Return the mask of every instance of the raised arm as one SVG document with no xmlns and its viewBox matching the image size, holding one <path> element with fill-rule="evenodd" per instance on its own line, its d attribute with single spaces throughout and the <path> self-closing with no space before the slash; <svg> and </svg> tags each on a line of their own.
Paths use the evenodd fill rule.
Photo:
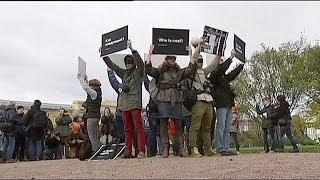
<svg viewBox="0 0 320 180">
<path fill-rule="evenodd" d="M 103 59 L 106 65 L 110 68 L 115 71 L 117 75 L 121 78 L 123 78 L 124 72 L 125 70 L 121 68 L 111 61 L 111 60 L 108 56 L 104 56 L 106 57 L 103 57 Z"/>
<path fill-rule="evenodd" d="M 146 72 L 144 75 L 144 80 L 143 78 L 144 82 L 144 85 L 146 90 L 149 92 L 149 86 L 150 80 L 148 78 Z"/>
<path fill-rule="evenodd" d="M 146 63 L 145 68 L 146 74 L 147 74 L 155 78 L 159 78 L 158 77 L 160 73 L 159 70 L 153 67 L 151 63 L 151 55 L 153 51 L 154 47 L 154 45 L 151 45 L 149 51 L 149 53 L 147 55 L 145 61 L 146 59 Z"/>
<path fill-rule="evenodd" d="M 237 68 L 233 70 L 228 74 L 226 75 L 228 82 L 230 82 L 234 80 L 240 73 L 243 69 L 244 65 L 245 64 L 240 64 Z"/>
<path fill-rule="evenodd" d="M 215 56 L 209 65 L 205 68 L 204 69 L 204 73 L 206 76 L 214 70 L 217 70 L 220 59 L 220 58 L 219 56 Z"/>
<path fill-rule="evenodd" d="M 80 76 L 80 74 L 78 74 L 78 78 L 80 83 L 82 87 L 90 96 L 92 100 L 95 100 L 97 97 L 97 92 L 90 87 L 87 80 L 87 76 L 83 77 Z"/>
<path fill-rule="evenodd" d="M 258 103 L 256 105 L 256 111 L 258 115 L 261 115 L 266 112 L 266 109 L 264 108 L 261 110 Z"/>
<path fill-rule="evenodd" d="M 141 77 L 143 77 L 144 71 L 144 64 L 142 59 L 140 55 L 137 50 L 133 49 L 132 44 L 132 43 L 129 39 L 128 42 L 128 46 L 130 49 L 134 58 L 134 61 L 137 66 L 137 67 L 139 70 Z"/>
<path fill-rule="evenodd" d="M 112 88 L 119 94 L 119 88 L 121 83 L 118 81 L 115 75 L 113 70 L 107 67 L 108 78 Z"/>
</svg>

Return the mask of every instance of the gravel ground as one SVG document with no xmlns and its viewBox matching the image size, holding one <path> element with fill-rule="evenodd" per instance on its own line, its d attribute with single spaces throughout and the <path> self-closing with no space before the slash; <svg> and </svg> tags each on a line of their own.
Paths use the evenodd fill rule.
<svg viewBox="0 0 320 180">
<path fill-rule="evenodd" d="M 116 160 L 92 161 L 80 161 L 76 159 L 43 161 L 33 162 L 27 162 L 0 164 L 0 178 L 6 179 L 10 178 L 29 179 L 33 178 L 40 179 L 76 179 L 74 178 L 89 179 L 153 179 L 192 179 L 206 178 L 223 179 L 290 179 L 320 179 L 320 155 L 315 153 L 301 153 L 297 154 L 291 153 L 275 153 L 273 154 L 243 154 L 235 156 L 217 156 L 211 157 L 183 158 L 170 156 L 167 160 L 160 157 L 155 157 L 143 159 L 124 159 L 120 158 Z"/>
</svg>

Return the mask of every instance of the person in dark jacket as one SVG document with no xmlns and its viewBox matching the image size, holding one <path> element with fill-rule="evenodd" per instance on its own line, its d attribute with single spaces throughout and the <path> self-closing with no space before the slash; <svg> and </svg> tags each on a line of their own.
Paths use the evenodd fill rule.
<svg viewBox="0 0 320 180">
<path fill-rule="evenodd" d="M 72 123 L 72 119 L 69 114 L 66 110 L 62 108 L 60 111 L 60 115 L 59 115 L 56 120 L 57 127 L 56 127 L 58 135 L 59 133 L 60 140 L 62 144 L 63 150 L 63 156 L 67 158 L 69 158 L 69 148 L 68 139 L 72 132 L 70 125 Z"/>
<path fill-rule="evenodd" d="M 37 161 L 42 159 L 43 147 L 43 142 L 45 137 L 47 125 L 48 121 L 47 120 L 46 112 L 42 111 L 40 107 L 41 105 L 41 101 L 37 100 L 35 100 L 33 105 L 32 107 L 27 113 L 24 118 L 24 121 L 27 127 L 26 128 L 26 135 L 28 138 L 28 144 L 29 156 L 30 160 L 37 160 Z"/>
<path fill-rule="evenodd" d="M 117 133 L 115 127 L 115 123 L 114 116 L 111 112 L 110 108 L 106 107 L 104 110 L 104 113 L 102 117 L 101 118 L 101 125 L 102 123 L 101 133 L 102 135 L 106 135 L 106 143 L 107 145 L 110 140 L 109 141 L 109 136 L 110 134 L 112 138 L 111 140 L 117 138 Z"/>
<path fill-rule="evenodd" d="M 131 41 L 129 39 L 128 44 L 128 48 L 132 50 L 132 55 L 125 56 L 124 61 L 127 69 L 123 69 L 118 66 L 114 63 L 111 60 L 108 56 L 102 57 L 107 66 L 116 72 L 117 75 L 121 78 L 123 83 L 128 87 L 127 90 L 119 94 L 119 109 L 123 112 L 123 116 L 125 128 L 126 142 L 126 150 L 123 156 L 127 158 L 132 158 L 132 148 L 134 137 L 137 136 L 139 148 L 138 158 L 146 158 L 146 144 L 145 133 L 143 125 L 141 113 L 142 105 L 142 84 L 144 69 L 144 65 L 142 60 L 138 52 L 133 49 Z"/>
<path fill-rule="evenodd" d="M 45 141 L 45 149 L 43 155 L 44 153 L 44 158 L 47 160 L 57 159 L 61 159 L 62 157 L 62 144 L 61 140 L 59 136 L 59 133 L 55 132 L 52 132 L 47 138 Z"/>
<path fill-rule="evenodd" d="M 277 98 L 277 106 L 275 110 L 276 112 L 276 117 L 278 120 L 280 128 L 280 130 L 279 137 L 280 135 L 279 146 L 280 150 L 279 151 L 283 152 L 284 150 L 284 135 L 286 135 L 288 139 L 289 139 L 292 146 L 294 152 L 299 152 L 299 149 L 294 138 L 292 134 L 291 127 L 291 120 L 292 120 L 290 111 L 289 107 L 290 107 L 288 102 L 285 100 L 285 96 L 283 95 L 278 95 Z"/>
<path fill-rule="evenodd" d="M 229 83 L 235 79 L 243 69 L 244 64 L 242 63 L 239 65 L 229 73 L 226 74 L 226 72 L 233 60 L 236 54 L 236 50 L 231 50 L 231 56 L 225 61 L 220 61 L 218 68 L 211 73 L 209 79 L 211 83 L 214 87 L 212 92 L 214 96 L 216 106 L 217 126 L 217 139 L 216 144 L 218 153 L 222 155 L 228 155 L 232 154 L 230 147 L 230 128 L 232 120 L 233 115 L 232 111 L 232 107 L 234 103 L 234 93 Z"/>
<path fill-rule="evenodd" d="M 268 133 L 271 139 L 271 149 L 273 152 L 276 151 L 276 144 L 275 130 L 274 123 L 276 120 L 275 107 L 276 106 L 271 103 L 271 99 L 268 97 L 262 99 L 262 104 L 263 102 L 264 108 L 262 109 L 260 109 L 258 102 L 256 105 L 256 111 L 258 115 L 262 115 L 262 124 L 263 136 L 264 146 L 264 150 L 267 154 L 269 152 L 268 137 Z"/>
<path fill-rule="evenodd" d="M 189 66 L 183 69 L 176 63 L 176 56 L 166 56 L 165 60 L 159 68 L 154 68 L 151 63 L 151 57 L 153 50 L 154 46 L 151 45 L 148 56 L 146 58 L 146 63 L 145 68 L 147 74 L 156 79 L 158 90 L 156 97 L 160 121 L 160 133 L 164 150 L 162 157 L 166 159 L 169 155 L 169 148 L 168 125 L 169 119 L 173 120 L 178 127 L 179 149 L 181 158 L 188 156 L 184 149 L 182 125 L 182 103 L 184 100 L 182 91 L 179 85 L 185 79 L 195 73 L 196 69 L 195 58 L 191 58 L 190 61 Z M 189 47 L 189 54 L 191 51 L 191 47 Z"/>
<path fill-rule="evenodd" d="M 17 125 L 15 147 L 14 153 L 13 157 L 18 160 L 20 161 L 24 161 L 25 159 L 26 139 L 24 131 L 25 127 L 25 125 L 23 121 L 24 112 L 24 108 L 23 106 L 19 106 L 18 105 L 17 110 L 19 116 L 19 120 Z"/>
<path fill-rule="evenodd" d="M 4 132 L 4 143 L 3 152 L 4 156 L 2 161 L 5 162 L 15 162 L 15 160 L 13 159 L 15 143 L 16 138 L 16 134 L 15 134 L 17 126 L 19 122 L 19 116 L 15 108 L 15 102 L 11 101 L 7 107 L 6 108 L 3 116 L 4 118 L 4 122 L 10 124 L 11 124 L 11 126 L 10 131 L 8 128 L 8 131 Z"/>
<path fill-rule="evenodd" d="M 144 84 L 145 88 L 149 93 L 150 94 L 149 101 L 146 108 L 149 125 L 150 130 L 148 138 L 148 156 L 152 157 L 157 155 L 157 144 L 163 144 L 157 142 L 157 135 L 158 137 L 158 142 L 159 140 L 161 141 L 159 129 L 160 123 L 158 116 L 158 111 L 156 102 L 155 97 L 155 92 L 154 94 L 156 83 L 154 78 L 150 81 L 146 73 L 144 76 Z M 159 151 L 163 149 L 163 147 L 159 147 Z M 163 153 L 158 152 L 161 154 Z"/>
<path fill-rule="evenodd" d="M 78 74 L 78 78 L 80 83 L 82 87 L 86 92 L 87 93 L 86 106 L 86 121 L 87 119 L 86 126 L 88 134 L 92 147 L 93 152 L 96 152 L 100 147 L 99 132 L 99 123 L 101 114 L 100 112 L 102 97 L 102 92 L 100 87 L 101 85 L 100 81 L 96 79 L 91 79 L 88 83 L 87 76 L 83 77 Z"/>
</svg>

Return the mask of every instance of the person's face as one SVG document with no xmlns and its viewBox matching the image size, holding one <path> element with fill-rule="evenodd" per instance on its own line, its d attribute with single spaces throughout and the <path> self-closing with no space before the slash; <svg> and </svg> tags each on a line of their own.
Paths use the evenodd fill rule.
<svg viewBox="0 0 320 180">
<path fill-rule="evenodd" d="M 271 102 L 268 100 L 263 100 L 263 102 L 262 102 L 264 106 L 266 106 Z"/>
<path fill-rule="evenodd" d="M 82 117 L 79 116 L 77 121 L 80 122 L 82 122 Z"/>
<path fill-rule="evenodd" d="M 105 109 L 105 113 L 107 116 L 111 116 L 109 115 L 111 114 L 109 109 Z"/>
<path fill-rule="evenodd" d="M 171 65 L 174 65 L 176 60 L 174 59 L 170 59 L 166 60 L 167 62 L 168 63 Z"/>
<path fill-rule="evenodd" d="M 197 62 L 197 66 L 198 68 L 202 68 L 203 66 L 203 59 L 201 58 L 199 58 Z"/>
<path fill-rule="evenodd" d="M 24 108 L 21 108 L 17 110 L 18 114 L 23 114 L 24 112 Z"/>
<path fill-rule="evenodd" d="M 132 64 L 125 64 L 125 65 L 127 69 L 131 69 L 135 66 Z"/>
</svg>

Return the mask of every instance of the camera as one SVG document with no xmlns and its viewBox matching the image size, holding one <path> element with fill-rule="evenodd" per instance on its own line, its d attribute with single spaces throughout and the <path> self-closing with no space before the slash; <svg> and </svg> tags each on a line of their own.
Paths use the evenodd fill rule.
<svg viewBox="0 0 320 180">
<path fill-rule="evenodd" d="M 210 89 L 214 87 L 213 86 L 209 81 L 205 81 L 203 84 L 203 88 L 204 90 L 208 88 Z"/>
<path fill-rule="evenodd" d="M 128 92 L 130 88 L 129 87 L 127 84 L 124 84 L 122 83 L 120 84 L 118 89 L 119 93 L 126 92 Z"/>
</svg>

